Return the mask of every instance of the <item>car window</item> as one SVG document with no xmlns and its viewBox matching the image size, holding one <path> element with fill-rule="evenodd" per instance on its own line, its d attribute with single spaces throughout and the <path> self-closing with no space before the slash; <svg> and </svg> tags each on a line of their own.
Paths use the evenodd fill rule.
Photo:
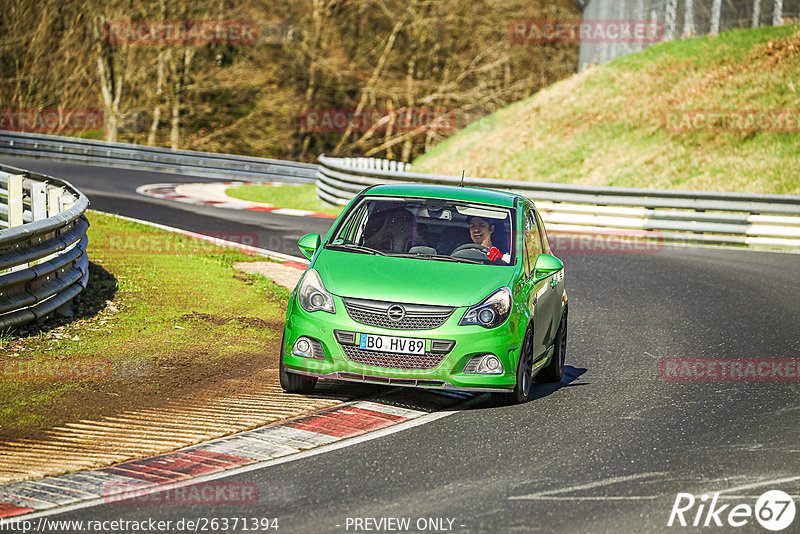
<svg viewBox="0 0 800 534">
<path fill-rule="evenodd" d="M 540 213 L 535 209 L 533 210 L 535 217 L 539 230 L 542 246 L 541 250 L 544 252 L 549 253 L 550 249 L 545 226 L 542 221 Z"/>
<path fill-rule="evenodd" d="M 522 250 L 524 265 L 525 277 L 529 277 L 531 273 L 533 267 L 530 261 L 530 256 L 528 253 L 527 241 L 523 238 L 523 250 Z"/>
<path fill-rule="evenodd" d="M 535 264 L 536 259 L 542 251 L 542 246 L 541 237 L 534 216 L 534 212 L 528 204 L 525 209 L 526 211 L 523 237 L 525 245 L 525 251 L 528 261 L 526 272 L 529 276 L 531 270 Z"/>
<path fill-rule="evenodd" d="M 361 232 L 363 232 L 363 223 L 366 222 L 366 206 L 360 206 L 353 217 L 349 218 L 347 223 L 343 228 L 341 234 L 348 242 L 356 242 Z"/>
<path fill-rule="evenodd" d="M 440 199 L 409 198 L 366 196 L 351 207 L 338 225 L 326 247 L 346 252 L 369 253 L 420 259 L 501 265 L 514 265 L 516 261 L 514 247 L 515 234 L 514 230 L 515 210 L 507 207 Z M 487 259 L 491 253 L 493 260 Z"/>
</svg>

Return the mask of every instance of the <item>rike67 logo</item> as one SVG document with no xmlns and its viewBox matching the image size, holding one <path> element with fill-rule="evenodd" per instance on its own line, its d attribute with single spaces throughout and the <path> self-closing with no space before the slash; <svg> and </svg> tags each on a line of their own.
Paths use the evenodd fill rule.
<svg viewBox="0 0 800 534">
<path fill-rule="evenodd" d="M 720 493 L 714 493 L 709 502 L 709 494 L 703 494 L 698 500 L 694 495 L 687 493 L 678 493 L 671 512 L 667 526 L 718 527 L 732 527 L 736 528 L 751 524 L 754 520 L 764 528 L 770 531 L 782 531 L 792 524 L 795 517 L 796 509 L 792 496 L 780 490 L 770 490 L 761 495 L 756 501 L 754 507 L 746 503 L 732 503 L 720 504 Z"/>
</svg>

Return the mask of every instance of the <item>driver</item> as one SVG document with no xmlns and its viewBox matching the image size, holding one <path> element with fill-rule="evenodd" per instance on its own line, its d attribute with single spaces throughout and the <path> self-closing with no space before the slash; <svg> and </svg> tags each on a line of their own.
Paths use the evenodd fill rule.
<svg viewBox="0 0 800 534">
<path fill-rule="evenodd" d="M 485 253 L 491 262 L 496 262 L 502 258 L 502 254 L 497 247 L 493 246 L 491 238 L 496 226 L 485 219 L 478 216 L 474 216 L 469 219 L 470 231 L 470 235 L 473 242 L 486 248 Z"/>
</svg>

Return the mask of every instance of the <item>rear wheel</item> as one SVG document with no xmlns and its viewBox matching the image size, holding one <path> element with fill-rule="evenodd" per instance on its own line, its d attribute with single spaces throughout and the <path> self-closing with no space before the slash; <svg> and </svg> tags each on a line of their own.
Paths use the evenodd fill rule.
<svg viewBox="0 0 800 534">
<path fill-rule="evenodd" d="M 537 380 L 543 382 L 560 382 L 563 375 L 563 369 L 565 361 L 567 336 L 567 311 L 565 310 L 562 315 L 561 321 L 556 336 L 554 352 L 550 362 L 537 376 Z"/>
<path fill-rule="evenodd" d="M 306 377 L 296 374 L 288 372 L 284 366 L 285 334 L 281 341 L 279 368 L 280 385 L 286 392 L 291 393 L 309 394 L 313 391 L 317 382 L 317 378 Z"/>
<path fill-rule="evenodd" d="M 532 385 L 533 345 L 532 330 L 528 328 L 525 334 L 521 348 L 520 356 L 518 361 L 516 383 L 512 393 L 494 394 L 495 398 L 501 402 L 506 403 L 514 403 L 518 404 L 527 402 L 530 396 Z"/>
</svg>

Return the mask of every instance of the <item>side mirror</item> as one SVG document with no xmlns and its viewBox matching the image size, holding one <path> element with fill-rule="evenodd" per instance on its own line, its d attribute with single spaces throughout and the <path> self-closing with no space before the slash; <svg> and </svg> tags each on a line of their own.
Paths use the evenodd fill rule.
<svg viewBox="0 0 800 534">
<path fill-rule="evenodd" d="M 321 236 L 317 233 L 309 233 L 300 238 L 298 242 L 298 246 L 301 252 L 307 259 L 311 259 L 314 254 L 321 244 Z"/>
<path fill-rule="evenodd" d="M 556 257 L 542 252 L 537 258 L 534 268 L 534 281 L 538 281 L 547 277 L 563 269 L 564 267 L 563 263 Z"/>
</svg>

